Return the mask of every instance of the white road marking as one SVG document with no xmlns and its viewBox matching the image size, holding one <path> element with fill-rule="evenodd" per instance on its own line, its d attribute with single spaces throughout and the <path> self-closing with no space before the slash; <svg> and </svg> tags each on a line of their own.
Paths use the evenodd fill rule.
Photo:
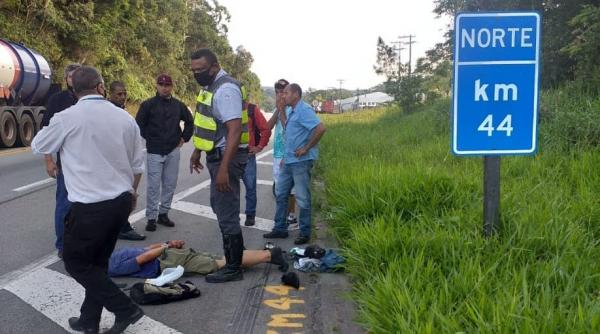
<svg viewBox="0 0 600 334">
<path fill-rule="evenodd" d="M 216 221 L 217 219 L 216 215 L 213 212 L 211 207 L 199 204 L 188 202 L 183 201 L 179 201 L 172 206 L 172 208 L 191 214 L 211 219 Z M 271 231 L 274 224 L 273 220 L 257 217 L 255 219 L 256 222 L 254 226 L 245 226 L 243 227 L 252 228 L 264 231 Z M 243 226 L 246 216 L 241 213 L 240 216 L 240 225 Z"/>
<path fill-rule="evenodd" d="M 40 268 L 46 267 L 58 261 L 59 259 L 55 252 L 50 254 L 39 259 L 21 268 L 5 274 L 0 277 L 0 289 L 4 289 L 5 286 L 14 281 L 19 279 L 24 276 Z"/>
<path fill-rule="evenodd" d="M 13 189 L 11 190 L 15 192 L 20 192 L 24 191 L 41 186 L 47 184 L 51 183 L 55 181 L 56 180 L 52 178 L 49 178 L 39 181 L 20 187 Z"/>
<path fill-rule="evenodd" d="M 256 161 L 257 164 L 262 165 L 268 165 L 272 166 L 273 164 L 273 162 L 260 161 Z"/>
<path fill-rule="evenodd" d="M 172 205 L 176 203 L 182 199 L 191 195 L 201 190 L 210 186 L 210 179 L 206 180 L 195 186 L 182 191 L 179 193 L 175 194 L 172 201 Z M 135 223 L 144 218 L 146 210 L 144 209 L 129 216 L 129 221 L 133 227 Z"/>
<path fill-rule="evenodd" d="M 271 180 L 257 180 L 257 184 L 262 185 L 264 185 L 273 186 L 274 182 Z"/>
<path fill-rule="evenodd" d="M 273 149 L 266 151 L 262 153 L 257 156 L 256 157 L 257 162 L 259 160 L 266 156 L 267 156 L 273 153 Z"/>
<path fill-rule="evenodd" d="M 72 278 L 58 272 L 44 268 L 40 268 L 7 285 L 5 289 L 14 294 L 70 333 L 76 333 L 68 326 L 68 318 L 80 315 L 80 306 L 84 298 L 84 289 Z M 178 334 L 179 332 L 161 323 L 146 316 L 145 316 L 136 323 L 128 327 L 125 333 L 135 333 Z M 104 310 L 100 325 L 101 330 L 110 328 L 114 322 L 114 315 Z"/>
</svg>

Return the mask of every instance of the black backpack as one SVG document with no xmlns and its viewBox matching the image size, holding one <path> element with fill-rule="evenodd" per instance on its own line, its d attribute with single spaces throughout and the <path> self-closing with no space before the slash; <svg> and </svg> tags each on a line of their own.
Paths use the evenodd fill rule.
<svg viewBox="0 0 600 334">
<path fill-rule="evenodd" d="M 135 283 L 130 290 L 130 296 L 137 304 L 144 305 L 154 305 L 165 304 L 176 301 L 199 297 L 201 293 L 193 283 L 187 280 L 185 283 L 169 283 L 161 287 L 158 287 L 148 283 Z"/>
<path fill-rule="evenodd" d="M 252 119 L 253 120 L 254 130 L 254 134 L 255 142 L 253 146 L 258 146 L 259 142 L 260 144 L 261 136 L 260 131 L 256 125 L 256 121 L 255 114 L 256 105 L 249 103 L 248 106 L 248 117 Z"/>
</svg>

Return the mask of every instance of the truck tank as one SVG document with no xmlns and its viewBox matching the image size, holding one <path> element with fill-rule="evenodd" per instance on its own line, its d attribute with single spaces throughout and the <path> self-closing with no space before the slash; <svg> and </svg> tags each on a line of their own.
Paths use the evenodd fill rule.
<svg viewBox="0 0 600 334">
<path fill-rule="evenodd" d="M 13 43 L 0 38 L 0 145 L 6 147 L 12 147 L 14 144 L 28 146 L 36 133 L 39 129 L 45 108 L 43 106 L 46 102 L 51 84 L 51 69 L 46 59 L 35 51 L 20 44 Z"/>
</svg>

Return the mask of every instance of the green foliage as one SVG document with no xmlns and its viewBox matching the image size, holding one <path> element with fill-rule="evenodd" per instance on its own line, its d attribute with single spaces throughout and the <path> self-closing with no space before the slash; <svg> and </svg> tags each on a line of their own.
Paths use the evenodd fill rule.
<svg viewBox="0 0 600 334">
<path fill-rule="evenodd" d="M 327 205 L 324 213 L 343 247 L 348 262 L 346 268 L 353 279 L 353 297 L 359 309 L 358 320 L 372 333 L 599 333 L 600 329 L 600 205 L 597 194 L 600 190 L 600 176 L 597 172 L 600 156 L 598 149 L 580 146 L 573 147 L 567 152 L 561 148 L 563 138 L 551 135 L 564 120 L 558 115 L 542 119 L 539 136 L 546 139 L 537 157 L 504 158 L 502 165 L 502 229 L 498 236 L 486 240 L 482 235 L 482 159 L 453 157 L 450 152 L 449 99 L 441 99 L 422 107 L 428 110 L 403 116 L 396 110 L 374 110 L 356 114 L 322 115 L 329 131 L 322 141 L 317 174 L 325 180 Z M 557 114 L 569 109 L 576 98 L 555 98 L 556 92 L 544 96 L 545 109 Z"/>
<path fill-rule="evenodd" d="M 586 83 L 582 88 L 586 88 L 588 93 L 600 95 L 600 59 L 597 54 L 600 50 L 600 6 L 595 6 L 589 5 L 583 7 L 582 11 L 570 21 L 570 25 L 573 29 L 573 39 L 563 50 L 570 56 L 575 59 L 577 64 L 576 71 L 576 75 L 579 80 Z"/>
<path fill-rule="evenodd" d="M 155 88 L 154 78 L 163 71 L 169 73 L 175 81 L 175 93 L 191 103 L 198 88 L 189 71 L 189 53 L 201 47 L 211 48 L 218 56 L 223 68 L 247 85 L 252 97 L 258 100 L 262 94 L 258 78 L 250 70 L 253 59 L 250 53 L 242 47 L 234 51 L 227 41 L 227 26 L 229 15 L 225 7 L 207 0 L 146 0 L 79 1 L 11 0 L 0 3 L 0 37 L 20 42 L 42 54 L 50 63 L 54 73 L 53 81 L 62 83 L 62 68 L 71 61 L 99 67 L 107 83 L 113 80 L 123 80 L 128 87 L 130 99 L 140 101 L 153 95 Z"/>
<path fill-rule="evenodd" d="M 540 12 L 542 16 L 542 74 L 542 87 L 556 87 L 568 81 L 573 81 L 580 72 L 575 72 L 576 68 L 581 68 L 581 58 L 592 57 L 598 52 L 597 43 L 598 30 L 597 26 L 589 29 L 593 22 L 597 24 L 597 13 L 594 15 L 594 8 L 598 8 L 598 0 L 556 0 L 552 1 L 514 0 L 434 0 L 436 7 L 434 12 L 439 15 L 446 15 L 452 17 L 460 11 L 495 11 L 518 10 L 534 10 Z M 573 57 L 571 53 L 562 51 L 568 44 L 578 48 L 573 43 L 578 44 L 577 39 L 583 37 L 580 33 L 585 33 L 590 43 L 584 43 L 591 47 L 584 52 L 585 56 L 581 54 L 577 57 Z M 452 28 L 446 36 L 448 40 L 445 44 L 446 52 L 450 53 L 452 34 Z M 573 19 L 578 15 L 579 19 Z M 596 43 L 592 43 L 595 37 Z"/>
</svg>

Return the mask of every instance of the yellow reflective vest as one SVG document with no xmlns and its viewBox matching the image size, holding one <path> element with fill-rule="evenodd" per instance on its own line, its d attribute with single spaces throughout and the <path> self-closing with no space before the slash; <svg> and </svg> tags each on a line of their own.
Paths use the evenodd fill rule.
<svg viewBox="0 0 600 334">
<path fill-rule="evenodd" d="M 227 75 L 224 75 L 218 79 L 205 90 L 201 90 L 197 98 L 197 103 L 194 118 L 194 133 L 192 138 L 195 147 L 200 150 L 207 152 L 212 151 L 217 143 L 228 133 L 225 125 L 214 117 L 212 104 L 214 95 L 218 88 L 225 83 L 233 83 L 240 87 L 242 94 L 242 103 L 243 107 L 242 114 L 242 132 L 240 140 L 240 144 L 248 144 L 249 140 L 248 126 L 247 97 L 246 89 L 239 82 Z"/>
</svg>

